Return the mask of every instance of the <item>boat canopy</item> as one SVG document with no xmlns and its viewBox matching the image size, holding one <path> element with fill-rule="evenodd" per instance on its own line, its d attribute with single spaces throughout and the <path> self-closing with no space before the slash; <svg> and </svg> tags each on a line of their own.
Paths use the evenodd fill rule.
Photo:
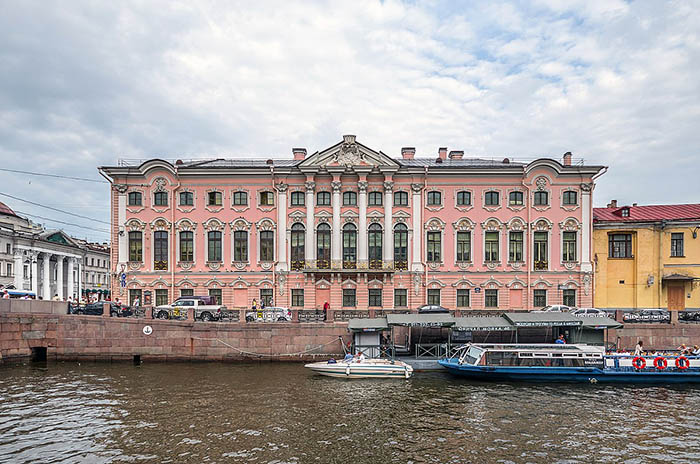
<svg viewBox="0 0 700 464">
<path fill-rule="evenodd" d="M 352 331 L 361 332 L 374 332 L 379 331 L 388 330 L 389 326 L 388 326 L 386 316 L 381 318 L 354 318 L 348 320 L 348 329 Z"/>
<path fill-rule="evenodd" d="M 504 317 L 516 327 L 575 327 L 583 325 L 582 318 L 574 316 L 570 313 L 556 312 L 540 312 L 536 313 L 504 313 Z"/>
<path fill-rule="evenodd" d="M 610 318 L 606 317 L 581 317 L 582 322 L 582 326 L 587 329 L 600 329 L 619 328 L 623 327 L 623 324 Z"/>
<path fill-rule="evenodd" d="M 458 331 L 511 331 L 516 330 L 515 326 L 505 318 L 501 316 L 490 316 L 476 317 L 463 317 L 455 318 L 455 325 L 453 326 L 453 330 Z"/>
<path fill-rule="evenodd" d="M 452 315 L 446 314 L 434 313 L 432 314 L 388 314 L 386 319 L 389 326 L 408 326 L 431 327 L 452 327 L 455 323 L 455 319 Z"/>
</svg>

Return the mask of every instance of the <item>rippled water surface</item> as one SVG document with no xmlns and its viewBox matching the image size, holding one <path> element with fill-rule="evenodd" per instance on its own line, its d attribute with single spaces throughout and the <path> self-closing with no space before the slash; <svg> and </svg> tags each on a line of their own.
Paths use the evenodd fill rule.
<svg viewBox="0 0 700 464">
<path fill-rule="evenodd" d="M 679 387 L 624 387 L 589 385 L 525 385 L 469 382 L 438 373 L 418 374 L 410 380 L 344 380 L 315 376 L 298 364 L 148 364 L 137 366 L 122 364 L 49 363 L 44 365 L 0 366 L 0 462 L 25 463 L 87 462 L 92 463 L 123 462 L 204 463 L 225 462 L 296 463 L 380 463 L 583 462 L 700 462 L 700 389 Z"/>
</svg>

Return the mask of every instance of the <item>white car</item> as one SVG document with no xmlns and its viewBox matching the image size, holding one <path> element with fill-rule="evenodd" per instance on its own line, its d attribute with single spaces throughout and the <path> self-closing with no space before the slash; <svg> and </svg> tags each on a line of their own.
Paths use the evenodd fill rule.
<svg viewBox="0 0 700 464">
<path fill-rule="evenodd" d="M 569 312 L 573 309 L 577 309 L 564 305 L 550 305 L 546 306 L 540 310 L 535 310 L 531 312 Z"/>
<path fill-rule="evenodd" d="M 607 317 L 607 313 L 602 310 L 594 308 L 580 308 L 573 311 L 572 315 L 579 317 Z"/>
<path fill-rule="evenodd" d="M 245 318 L 247 322 L 292 322 L 292 316 L 291 312 L 288 308 L 278 307 L 268 307 L 255 311 L 247 312 Z"/>
</svg>

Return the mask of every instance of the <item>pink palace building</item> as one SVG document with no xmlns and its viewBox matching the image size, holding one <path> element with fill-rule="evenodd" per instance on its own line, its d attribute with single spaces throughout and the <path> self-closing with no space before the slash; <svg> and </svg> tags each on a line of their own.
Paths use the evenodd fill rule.
<svg viewBox="0 0 700 464">
<path fill-rule="evenodd" d="M 339 143 L 308 156 L 305 148 L 293 148 L 293 159 L 219 159 L 169 162 L 155 158 L 134 166 L 127 163 L 99 169 L 112 183 L 111 196 L 113 296 L 132 303 L 137 296 L 143 305 L 167 303 L 182 295 L 213 295 L 229 308 L 250 308 L 253 299 L 296 309 L 322 309 L 326 301 L 334 311 L 397 309 L 412 310 L 428 302 L 458 311 L 528 309 L 560 303 L 584 307 L 592 305 L 591 231 L 593 181 L 606 168 L 573 163 L 569 152 L 559 161 L 544 158 L 528 163 L 465 158 L 463 152 L 440 148 L 436 156 L 415 158 L 415 148 L 403 148 L 397 159 L 358 143 L 355 136 L 347 135 Z"/>
</svg>

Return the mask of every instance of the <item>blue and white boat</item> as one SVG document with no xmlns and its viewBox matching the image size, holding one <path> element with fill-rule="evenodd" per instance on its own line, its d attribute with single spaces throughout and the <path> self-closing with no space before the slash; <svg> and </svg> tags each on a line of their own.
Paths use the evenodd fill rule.
<svg viewBox="0 0 700 464">
<path fill-rule="evenodd" d="M 603 347 L 578 344 L 475 344 L 461 346 L 452 357 L 439 360 L 438 363 L 454 375 L 481 380 L 552 382 L 633 383 L 700 383 L 700 357 L 676 355 L 658 355 L 638 356 L 618 354 L 606 354 Z"/>
</svg>

